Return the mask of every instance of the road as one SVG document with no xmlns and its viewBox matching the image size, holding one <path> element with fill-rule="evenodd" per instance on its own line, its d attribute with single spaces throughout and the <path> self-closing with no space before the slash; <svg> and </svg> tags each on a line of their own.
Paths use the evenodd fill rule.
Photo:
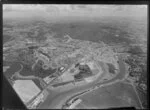
<svg viewBox="0 0 150 110">
<path fill-rule="evenodd" d="M 121 57 L 119 57 L 119 66 L 120 70 L 116 77 L 113 78 L 107 81 L 108 80 L 101 82 L 100 81 L 102 77 L 101 75 L 97 80 L 96 80 L 91 83 L 85 84 L 85 82 L 79 86 L 77 85 L 71 84 L 70 83 L 66 89 L 65 86 L 63 86 L 55 90 L 56 89 L 52 90 L 48 89 L 50 95 L 49 95 L 43 103 L 42 102 L 38 108 L 45 108 L 45 109 L 49 108 L 53 109 L 51 108 L 61 108 L 63 104 L 65 104 L 68 99 L 70 99 L 72 97 L 76 96 L 76 95 L 81 93 L 82 92 L 86 91 L 90 92 L 95 89 L 98 89 L 100 87 L 112 84 L 117 82 L 120 81 L 124 80 L 125 77 L 127 72 L 126 71 L 126 66 Z M 16 65 L 15 64 L 15 68 L 11 68 L 6 72 L 11 72 L 12 74 L 13 70 L 15 72 L 21 68 L 18 67 L 22 65 L 17 64 L 19 65 L 18 66 Z M 102 63 L 100 64 L 105 74 L 106 71 L 103 64 Z M 102 75 L 104 75 L 103 73 Z"/>
<path fill-rule="evenodd" d="M 119 57 L 119 66 L 120 70 L 116 77 L 115 77 L 112 79 L 107 81 L 99 82 L 102 77 L 101 76 L 96 80 L 91 83 L 80 86 L 76 86 L 72 87 L 69 89 L 67 91 L 62 88 L 62 91 L 60 87 L 60 89 L 57 89 L 53 91 L 54 90 L 50 91 L 50 94 L 52 94 L 47 97 L 47 101 L 46 99 L 45 102 L 40 105 L 39 108 L 61 108 L 64 103 L 65 102 L 72 97 L 77 94 L 84 91 L 88 90 L 92 88 L 98 88 L 98 87 L 111 84 L 121 80 L 123 80 L 123 79 L 125 76 L 126 72 L 126 68 L 124 62 L 123 62 L 121 57 Z M 101 64 L 103 71 L 106 72 L 105 67 L 104 69 L 103 64 Z"/>
</svg>

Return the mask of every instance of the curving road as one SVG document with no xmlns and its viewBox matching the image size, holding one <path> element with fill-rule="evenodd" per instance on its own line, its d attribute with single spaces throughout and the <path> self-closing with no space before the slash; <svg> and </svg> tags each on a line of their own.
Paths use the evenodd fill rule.
<svg viewBox="0 0 150 110">
<path fill-rule="evenodd" d="M 121 57 L 119 57 L 119 66 L 120 70 L 116 77 L 112 78 L 112 79 L 107 81 L 99 82 L 100 81 L 102 77 L 101 76 L 96 80 L 93 82 L 86 85 L 86 84 L 84 85 L 71 87 L 72 86 L 74 86 L 70 84 L 69 90 L 63 90 L 68 88 L 63 87 L 59 89 L 53 90 L 49 90 L 50 92 L 50 94 L 45 101 L 45 102 L 40 105 L 39 108 L 61 108 L 64 103 L 69 99 L 75 95 L 81 92 L 88 90 L 95 89 L 101 86 L 108 85 L 124 79 L 126 72 L 126 68 L 124 62 L 123 62 Z M 101 64 L 103 71 L 106 72 L 106 71 L 103 64 Z"/>
<path fill-rule="evenodd" d="M 95 89 L 98 89 L 99 87 L 109 85 L 117 82 L 120 81 L 124 80 L 125 77 L 127 72 L 126 71 L 126 66 L 121 57 L 119 57 L 119 66 L 120 70 L 118 74 L 113 78 L 107 81 L 108 80 L 101 82 L 100 81 L 102 77 L 101 74 L 99 78 L 91 83 L 86 84 L 84 81 L 82 85 L 81 83 L 80 86 L 74 85 L 72 82 L 70 85 L 69 83 L 67 88 L 64 86 L 61 87 L 57 89 L 50 89 L 46 88 L 49 92 L 49 95 L 44 102 L 39 105 L 38 108 L 42 109 L 45 108 L 45 109 L 50 108 L 50 109 L 57 108 L 61 108 L 66 102 L 67 101 L 73 97 L 78 96 L 78 93 L 80 96 L 83 91 L 85 95 L 86 92 L 90 92 Z M 18 70 L 21 70 L 21 65 L 18 64 L 20 63 L 16 63 L 14 67 L 13 65 L 5 72 L 7 72 L 6 74 L 18 71 L 19 72 Z M 106 72 L 105 68 L 103 63 L 100 63 L 100 65 L 102 68 L 104 73 L 102 74 L 103 76 Z M 34 77 L 30 77 L 31 79 Z M 27 78 L 26 76 L 27 80 L 29 77 Z M 50 86 L 48 87 L 50 88 Z"/>
</svg>

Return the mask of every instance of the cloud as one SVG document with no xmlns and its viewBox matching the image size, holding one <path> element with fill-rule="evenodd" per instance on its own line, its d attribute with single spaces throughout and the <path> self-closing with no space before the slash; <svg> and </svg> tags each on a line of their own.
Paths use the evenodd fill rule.
<svg viewBox="0 0 150 110">
<path fill-rule="evenodd" d="M 120 15 L 125 16 L 131 15 L 134 16 L 139 16 L 146 15 L 147 11 L 147 6 L 145 5 L 88 5 L 80 4 L 74 5 L 66 4 L 68 5 L 60 4 L 62 5 L 53 4 L 49 5 L 37 4 L 33 5 L 27 4 L 14 4 L 12 5 L 8 4 L 4 4 L 3 7 L 4 12 L 17 11 L 24 11 L 31 12 L 31 11 L 35 13 L 43 13 L 54 16 L 56 15 L 56 16 L 60 15 L 58 16 L 99 16 L 112 15 L 116 16 Z"/>
<path fill-rule="evenodd" d="M 33 5 L 29 4 L 31 5 L 25 4 L 4 4 L 3 7 L 3 11 L 8 11 L 6 10 L 13 11 L 25 11 L 38 10 L 43 10 L 43 9 L 40 5 L 36 5 L 32 4 Z"/>
</svg>

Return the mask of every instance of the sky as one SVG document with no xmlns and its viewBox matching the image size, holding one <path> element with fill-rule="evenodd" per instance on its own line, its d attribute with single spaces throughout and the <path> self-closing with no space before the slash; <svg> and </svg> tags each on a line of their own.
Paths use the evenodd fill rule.
<svg viewBox="0 0 150 110">
<path fill-rule="evenodd" d="M 32 10 L 33 8 L 41 10 L 45 10 L 45 8 L 49 7 L 51 9 L 56 9 L 56 8 L 60 11 L 68 10 L 68 11 L 81 9 L 85 10 L 89 10 L 91 9 L 96 10 L 101 9 L 105 9 L 112 8 L 110 9 L 115 8 L 113 9 L 118 8 L 127 8 L 131 7 L 142 8 L 147 8 L 147 5 L 89 5 L 85 4 L 87 5 L 82 4 L 81 6 L 81 4 L 77 5 L 72 5 L 66 4 L 68 5 L 62 4 L 58 5 L 54 4 L 49 5 L 45 4 L 44 5 L 38 4 L 34 4 L 36 5 L 32 4 L 31 5 L 29 4 L 4 4 L 3 7 L 3 9 L 5 9 L 9 7 L 10 8 L 18 10 Z"/>
<path fill-rule="evenodd" d="M 68 5 L 63 4 L 59 5 L 53 4 L 49 5 L 45 4 L 31 4 L 33 5 L 27 4 L 4 4 L 3 7 L 3 16 L 8 16 L 10 17 L 15 15 L 11 15 L 10 12 L 14 12 L 29 13 L 28 16 L 32 13 L 31 15 L 36 15 L 45 14 L 44 16 L 64 16 L 99 16 L 108 16 L 106 15 L 115 16 L 147 16 L 147 5 L 90 5 L 78 4 L 74 5 L 66 4 Z"/>
</svg>

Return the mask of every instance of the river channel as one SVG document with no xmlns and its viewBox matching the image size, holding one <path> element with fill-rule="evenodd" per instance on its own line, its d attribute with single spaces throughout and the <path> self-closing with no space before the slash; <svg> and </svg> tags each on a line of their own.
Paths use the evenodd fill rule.
<svg viewBox="0 0 150 110">
<path fill-rule="evenodd" d="M 101 81 L 102 76 L 101 76 L 96 80 L 91 83 L 85 84 L 84 83 L 79 86 L 80 85 L 75 85 L 71 84 L 66 88 L 63 86 L 57 89 L 51 90 L 52 89 L 48 89 L 49 93 L 49 95 L 44 102 L 40 104 L 41 105 L 37 107 L 39 108 L 43 108 L 41 109 L 45 108 L 45 109 L 49 108 L 53 109 L 51 108 L 61 108 L 64 103 L 69 99 L 74 96 L 75 96 L 80 93 L 85 91 L 93 89 L 98 88 L 102 86 L 111 84 L 117 81 L 119 81 L 123 79 L 124 79 L 125 76 L 127 72 L 126 71 L 126 66 L 121 57 L 119 57 L 119 70 L 120 70 L 118 74 L 113 78 L 109 80 L 103 81 Z M 18 71 L 20 69 L 21 65 L 19 63 L 15 63 L 15 66 L 13 63 L 10 67 L 4 74 L 6 74 L 6 76 L 13 73 L 14 72 Z M 106 71 L 103 63 L 101 63 L 100 66 L 101 66 L 104 73 L 101 75 L 104 75 Z M 6 61 L 5 64 L 7 65 Z"/>
<path fill-rule="evenodd" d="M 121 57 L 119 57 L 119 66 L 120 70 L 116 77 L 112 78 L 111 80 L 100 82 L 100 81 L 102 77 L 100 77 L 96 80 L 91 83 L 90 83 L 86 85 L 76 86 L 70 85 L 70 89 L 66 91 L 64 91 L 62 90 L 66 88 L 63 88 L 63 87 L 59 89 L 53 90 L 50 91 L 50 94 L 44 102 L 45 103 L 43 103 L 38 107 L 41 108 L 61 108 L 64 103 L 65 102 L 71 97 L 72 97 L 77 94 L 81 92 L 85 91 L 89 89 L 102 86 L 106 84 L 110 84 L 114 82 L 122 80 L 125 76 L 126 72 L 126 68 L 124 63 Z M 103 64 L 101 64 L 103 71 L 106 72 L 103 66 Z"/>
</svg>

